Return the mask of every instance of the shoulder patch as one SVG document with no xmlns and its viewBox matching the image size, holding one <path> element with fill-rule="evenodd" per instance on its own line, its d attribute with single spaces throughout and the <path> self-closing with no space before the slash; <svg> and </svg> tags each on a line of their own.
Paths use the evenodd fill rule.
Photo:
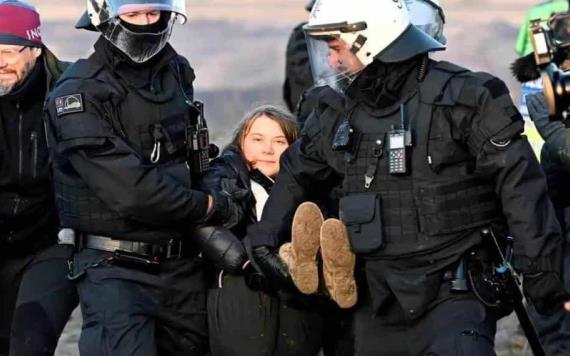
<svg viewBox="0 0 570 356">
<path fill-rule="evenodd" d="M 80 112 L 84 112 L 84 107 L 82 94 L 78 93 L 79 94 L 74 94 L 58 97 L 55 99 L 56 111 L 58 117 L 68 114 Z"/>
</svg>

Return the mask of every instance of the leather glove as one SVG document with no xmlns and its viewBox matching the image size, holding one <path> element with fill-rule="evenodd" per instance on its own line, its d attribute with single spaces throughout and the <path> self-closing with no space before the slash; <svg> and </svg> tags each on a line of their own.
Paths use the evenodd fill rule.
<svg viewBox="0 0 570 356">
<path fill-rule="evenodd" d="M 247 261 L 243 268 L 243 274 L 246 285 L 252 290 L 259 291 L 263 291 L 269 293 L 273 292 L 267 282 L 267 279 L 263 273 L 257 269 L 251 261 Z"/>
<path fill-rule="evenodd" d="M 217 267 L 227 272 L 236 274 L 240 272 L 248 258 L 244 247 L 234 234 L 225 228 L 218 226 L 203 226 L 195 229 L 194 234 L 202 251 L 203 256 L 209 260 Z"/>
<path fill-rule="evenodd" d="M 544 141 L 548 141 L 555 134 L 565 129 L 565 125 L 560 121 L 551 121 L 545 98 L 543 93 L 536 93 L 534 94 L 530 94 L 525 97 L 530 117 L 539 133 Z"/>
<path fill-rule="evenodd" d="M 216 225 L 228 228 L 234 227 L 241 217 L 239 213 L 240 210 L 237 206 L 231 199 L 229 195 L 222 191 L 212 190 L 208 192 L 213 197 L 213 208 L 203 220 L 203 225 Z"/>
<path fill-rule="evenodd" d="M 252 249 L 252 256 L 267 280 L 267 287 L 274 290 L 278 290 L 281 289 L 294 291 L 296 289 L 290 275 L 286 265 L 277 254 L 277 251 L 267 246 L 257 246 Z"/>
<path fill-rule="evenodd" d="M 570 300 L 570 295 L 566 290 L 562 281 L 557 273 L 549 271 L 530 274 L 524 274 L 523 281 L 523 288 L 526 296 L 532 303 L 538 313 L 545 315 L 551 315 L 563 309 L 564 307 L 564 303 Z"/>
</svg>

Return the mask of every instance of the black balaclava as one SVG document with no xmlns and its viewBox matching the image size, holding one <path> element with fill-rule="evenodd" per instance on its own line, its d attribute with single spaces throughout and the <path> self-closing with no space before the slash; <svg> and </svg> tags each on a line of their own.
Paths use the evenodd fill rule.
<svg viewBox="0 0 570 356">
<path fill-rule="evenodd" d="M 130 24 L 118 18 L 104 23 L 98 26 L 98 29 L 108 41 L 123 52 L 134 63 L 144 64 L 160 53 L 167 43 L 170 37 L 172 29 L 171 25 L 173 24 L 172 12 L 162 11 L 160 18 L 156 23 L 148 25 L 136 25 Z"/>
<path fill-rule="evenodd" d="M 373 108 L 383 109 L 393 105 L 402 99 L 405 95 L 407 91 L 405 84 L 409 82 L 410 75 L 417 73 L 426 55 L 423 54 L 402 62 L 392 63 L 387 63 L 375 60 L 362 71 L 362 72 L 348 88 L 346 92 L 348 97 L 361 100 L 367 105 Z"/>
</svg>

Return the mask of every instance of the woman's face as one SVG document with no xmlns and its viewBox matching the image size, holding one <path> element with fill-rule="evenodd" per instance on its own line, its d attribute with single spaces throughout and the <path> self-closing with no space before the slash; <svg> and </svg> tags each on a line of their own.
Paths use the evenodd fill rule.
<svg viewBox="0 0 570 356">
<path fill-rule="evenodd" d="M 283 131 L 277 122 L 266 116 L 263 115 L 254 120 L 248 133 L 243 140 L 241 149 L 247 162 L 252 169 L 257 169 L 269 177 L 275 177 L 279 171 L 279 160 L 282 153 L 286 150 L 289 145 Z"/>
</svg>

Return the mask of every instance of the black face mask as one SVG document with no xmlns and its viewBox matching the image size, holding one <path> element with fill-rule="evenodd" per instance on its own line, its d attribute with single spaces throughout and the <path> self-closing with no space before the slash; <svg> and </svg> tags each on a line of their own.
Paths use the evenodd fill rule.
<svg viewBox="0 0 570 356">
<path fill-rule="evenodd" d="M 135 63 L 141 64 L 147 62 L 161 51 L 169 40 L 171 33 L 174 20 L 171 12 L 161 12 L 160 19 L 155 23 L 148 25 L 134 25 L 126 22 L 117 17 L 111 21 L 102 24 L 97 28 L 109 42 L 115 46 L 131 60 Z"/>
<path fill-rule="evenodd" d="M 394 63 L 386 63 L 376 60 L 367 67 L 364 70 L 351 85 L 347 90 L 347 96 L 360 99 L 369 106 L 382 109 L 391 106 L 400 100 L 404 95 L 404 87 L 410 75 L 417 73 L 424 58 L 423 54 L 402 62 Z"/>
</svg>

